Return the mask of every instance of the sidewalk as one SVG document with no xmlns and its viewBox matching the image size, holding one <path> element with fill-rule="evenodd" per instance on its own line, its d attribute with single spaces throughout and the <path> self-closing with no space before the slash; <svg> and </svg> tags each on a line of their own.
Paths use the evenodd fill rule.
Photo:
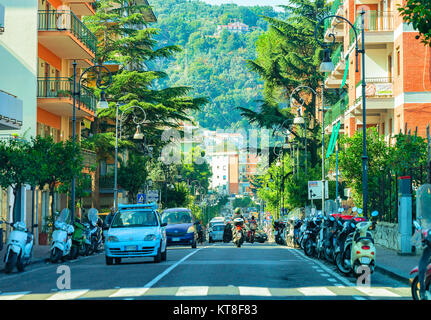
<svg viewBox="0 0 431 320">
<path fill-rule="evenodd" d="M 408 284 L 409 282 L 409 273 L 413 268 L 417 266 L 421 256 L 422 255 L 418 254 L 411 256 L 402 256 L 397 254 L 397 251 L 393 250 L 377 245 L 376 246 L 377 251 L 376 262 L 376 270 L 386 274 Z"/>
</svg>

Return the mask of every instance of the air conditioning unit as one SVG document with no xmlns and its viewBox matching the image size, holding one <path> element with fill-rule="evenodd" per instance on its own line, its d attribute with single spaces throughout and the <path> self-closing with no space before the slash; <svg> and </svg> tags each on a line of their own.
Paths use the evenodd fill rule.
<svg viewBox="0 0 431 320">
<path fill-rule="evenodd" d="M 1 3 L 0 5 L 0 33 L 1 35 L 4 31 L 4 26 L 5 12 L 5 8 Z"/>
</svg>

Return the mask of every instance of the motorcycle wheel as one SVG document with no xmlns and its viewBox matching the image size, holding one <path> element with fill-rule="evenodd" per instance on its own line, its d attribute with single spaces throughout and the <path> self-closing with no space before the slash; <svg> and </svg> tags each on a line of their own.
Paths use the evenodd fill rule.
<svg viewBox="0 0 431 320">
<path fill-rule="evenodd" d="M 57 248 L 54 248 L 51 252 L 50 259 L 51 263 L 57 263 L 60 259 L 62 255 L 61 251 Z"/>
<path fill-rule="evenodd" d="M 71 248 L 70 254 L 70 258 L 72 259 L 76 259 L 78 257 L 79 251 L 78 247 L 74 245 Z"/>
<path fill-rule="evenodd" d="M 16 253 L 11 251 L 8 257 L 8 259 L 5 266 L 5 273 L 9 274 L 8 273 L 12 272 L 12 271 L 16 264 L 17 260 L 17 255 Z"/>
<path fill-rule="evenodd" d="M 22 257 L 20 257 L 17 261 L 16 265 L 19 272 L 23 272 L 25 267 L 25 265 Z"/>
<path fill-rule="evenodd" d="M 237 240 L 236 245 L 239 249 L 241 247 L 241 243 L 242 242 L 238 241 Z"/>
<path fill-rule="evenodd" d="M 344 256 L 343 252 L 338 252 L 335 257 L 335 261 L 338 269 L 339 271 L 346 275 L 348 275 L 351 271 L 350 267 L 346 266 L 344 262 Z"/>
<path fill-rule="evenodd" d="M 314 256 L 315 251 L 312 239 L 311 240 L 310 238 L 306 240 L 304 244 L 304 252 L 307 256 L 311 257 Z"/>
<path fill-rule="evenodd" d="M 329 250 L 329 253 L 328 251 L 325 247 L 324 249 L 324 256 L 326 260 L 332 263 L 334 263 L 334 259 L 332 254 L 332 250 Z"/>
</svg>

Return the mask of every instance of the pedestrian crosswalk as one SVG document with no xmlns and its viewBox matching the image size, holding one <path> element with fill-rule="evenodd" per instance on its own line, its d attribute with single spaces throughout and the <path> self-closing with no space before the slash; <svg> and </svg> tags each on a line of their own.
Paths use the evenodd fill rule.
<svg viewBox="0 0 431 320">
<path fill-rule="evenodd" d="M 121 288 L 98 290 L 83 289 L 77 290 L 67 290 L 47 293 L 23 292 L 0 293 L 0 300 L 62 300 L 85 299 L 119 299 L 142 298 L 148 297 L 153 299 L 159 297 L 166 299 L 174 299 L 177 297 L 196 297 L 200 299 L 206 297 L 223 299 L 223 295 L 231 298 L 237 296 L 248 297 L 252 299 L 266 298 L 273 299 L 293 298 L 314 299 L 329 299 L 337 297 L 343 299 L 411 299 L 410 289 L 406 287 L 393 288 L 389 287 L 335 286 L 327 286 L 325 287 L 317 286 L 294 288 L 277 288 L 238 286 L 228 285 L 230 286 L 191 286 L 169 287 L 154 287 Z"/>
</svg>

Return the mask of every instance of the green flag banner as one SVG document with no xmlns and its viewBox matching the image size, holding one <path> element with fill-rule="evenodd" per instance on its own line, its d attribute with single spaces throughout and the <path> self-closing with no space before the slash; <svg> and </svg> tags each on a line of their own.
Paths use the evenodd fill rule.
<svg viewBox="0 0 431 320">
<path fill-rule="evenodd" d="M 349 65 L 349 56 L 347 56 L 346 61 L 346 65 L 344 74 L 341 86 L 339 87 L 342 88 L 343 88 L 345 84 L 347 78 Z"/>
<path fill-rule="evenodd" d="M 329 144 L 326 155 L 326 159 L 327 157 L 328 159 L 333 152 L 335 147 L 336 141 L 338 137 L 339 130 L 341 123 L 341 121 L 338 121 L 331 135 L 330 143 Z"/>
</svg>

